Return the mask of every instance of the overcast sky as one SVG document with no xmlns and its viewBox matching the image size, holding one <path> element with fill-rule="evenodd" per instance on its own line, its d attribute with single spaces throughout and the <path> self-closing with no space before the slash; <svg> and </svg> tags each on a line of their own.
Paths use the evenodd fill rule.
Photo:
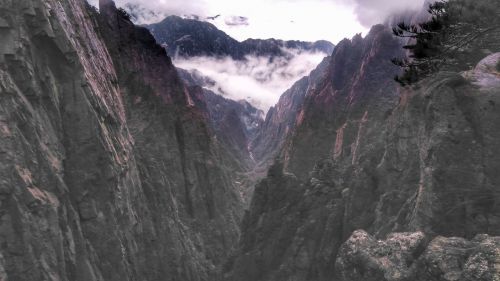
<svg viewBox="0 0 500 281">
<path fill-rule="evenodd" d="M 324 39 L 336 43 L 344 38 L 350 38 L 357 33 L 365 34 L 371 25 L 382 22 L 389 14 L 407 9 L 420 9 L 426 0 L 115 0 L 118 6 L 123 6 L 128 3 L 136 4 L 157 14 L 145 13 L 138 23 L 150 23 L 161 20 L 165 15 L 197 15 L 204 19 L 209 16 L 222 15 L 215 20 L 209 21 L 236 39 L 241 40 L 249 38 L 275 38 L 279 39 L 312 41 Z M 89 0 L 95 4 L 99 0 Z"/>
</svg>

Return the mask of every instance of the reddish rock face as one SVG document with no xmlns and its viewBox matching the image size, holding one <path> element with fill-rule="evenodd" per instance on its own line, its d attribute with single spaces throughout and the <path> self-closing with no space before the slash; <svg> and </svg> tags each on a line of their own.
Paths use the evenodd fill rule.
<svg viewBox="0 0 500 281">
<path fill-rule="evenodd" d="M 293 129 L 287 138 L 283 152 L 284 171 L 270 175 L 257 186 L 251 207 L 242 224 L 240 246 L 226 267 L 226 280 L 334 280 L 343 276 L 341 280 L 421 280 L 411 278 L 415 272 L 432 271 L 424 280 L 462 274 L 464 280 L 475 274 L 445 265 L 435 272 L 430 269 L 438 254 L 433 243 L 422 257 L 423 248 L 405 248 L 399 257 L 383 256 L 363 252 L 363 245 L 357 253 L 347 244 L 342 246 L 355 230 L 364 229 L 379 239 L 383 239 L 395 232 L 422 232 L 431 240 L 438 235 L 471 238 L 478 234 L 500 235 L 498 200 L 498 175 L 491 170 L 500 165 L 498 145 L 499 112 L 494 108 L 499 101 L 498 90 L 491 81 L 484 85 L 474 77 L 493 77 L 494 67 L 486 74 L 482 69 L 485 62 L 493 66 L 491 58 L 485 60 L 471 73 L 461 75 L 456 73 L 440 73 L 411 89 L 399 89 L 391 79 L 397 71 L 388 61 L 399 51 L 399 45 L 384 27 L 374 27 L 366 38 L 356 37 L 351 41 L 341 42 L 337 47 L 321 79 L 307 93 Z M 483 272 L 486 279 L 498 275 L 490 261 L 479 261 L 471 258 L 469 269 L 475 268 L 482 262 L 488 263 Z M 409 268 L 405 256 L 415 255 L 412 260 L 419 259 L 418 268 Z M 453 243 L 443 243 L 443 252 L 452 251 Z M 489 257 L 484 247 L 474 244 L 478 251 Z M 390 251 L 391 247 L 382 244 L 379 250 Z M 397 245 L 404 245 L 403 236 Z"/>
<path fill-rule="evenodd" d="M 392 79 L 399 69 L 391 64 L 390 59 L 400 52 L 401 46 L 384 26 L 374 26 L 365 39 L 357 36 L 352 39 L 340 42 L 334 51 L 327 67 L 318 75 L 321 79 L 309 87 L 299 114 L 296 126 L 283 152 L 287 169 L 301 178 L 306 177 L 308 172 L 313 168 L 317 159 L 326 158 L 335 153 L 343 154 L 345 161 L 354 152 L 351 146 L 355 141 L 363 120 L 367 118 L 376 122 L 384 118 L 384 114 L 392 108 L 397 100 L 397 93 L 396 86 Z M 338 139 L 338 129 L 343 134 L 343 139 Z"/>
<path fill-rule="evenodd" d="M 172 280 L 179 279 L 197 280 L 207 278 L 215 278 L 217 265 L 223 262 L 231 247 L 236 243 L 238 235 L 238 222 L 241 216 L 242 203 L 235 184 L 236 178 L 225 163 L 232 163 L 232 155 L 223 150 L 210 130 L 209 119 L 204 115 L 203 100 L 199 101 L 182 81 L 163 48 L 156 44 L 154 39 L 145 28 L 137 27 L 121 16 L 113 6 L 103 7 L 99 16 L 101 32 L 115 64 L 118 74 L 119 83 L 128 106 L 127 118 L 129 130 L 135 142 L 136 160 L 139 166 L 139 176 L 147 190 L 147 203 L 152 203 L 150 212 L 160 220 L 153 224 L 160 229 L 156 232 L 163 234 L 153 244 L 159 245 L 148 254 L 149 265 L 138 265 L 142 270 L 147 271 L 152 281 L 166 275 Z M 168 220 L 161 221 L 163 216 L 179 215 L 179 222 L 188 228 L 177 234 L 177 227 L 172 228 Z M 166 266 L 163 262 L 168 255 L 178 259 L 172 266 Z M 192 244 L 187 256 L 183 254 L 182 246 Z M 147 266 L 153 266 L 154 270 L 148 271 Z M 186 268 L 178 272 L 179 265 Z M 106 15 L 115 13 L 115 18 Z M 171 201 L 174 205 L 162 203 Z"/>
<path fill-rule="evenodd" d="M 304 105 L 305 98 L 309 90 L 315 87 L 316 83 L 322 79 L 331 58 L 327 56 L 315 70 L 311 72 L 309 76 L 303 78 L 297 82 L 281 96 L 277 104 L 270 109 L 263 124 L 251 144 L 251 148 L 257 161 L 259 166 L 267 168 L 279 156 L 281 151 L 285 144 L 286 138 L 292 134 L 297 124 L 303 116 L 299 115 Z"/>
</svg>

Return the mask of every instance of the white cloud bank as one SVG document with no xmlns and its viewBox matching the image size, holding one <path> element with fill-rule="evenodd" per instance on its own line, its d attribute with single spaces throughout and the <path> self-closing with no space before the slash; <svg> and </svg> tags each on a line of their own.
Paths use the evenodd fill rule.
<svg viewBox="0 0 500 281">
<path fill-rule="evenodd" d="M 115 0 L 116 4 L 121 7 L 132 5 L 138 18 L 136 22 L 140 24 L 158 22 L 168 15 L 189 16 L 196 15 L 203 19 L 220 14 L 222 16 L 210 21 L 219 28 L 238 40 L 244 40 L 248 38 L 275 38 L 287 40 L 301 40 L 305 41 L 328 40 L 335 43 L 345 38 L 350 38 L 357 33 L 365 33 L 373 24 L 382 23 L 390 15 L 407 11 L 419 11 L 427 0 Z M 239 18 L 244 19 L 243 24 L 232 24 Z M 99 0 L 87 0 L 95 6 Z"/>
<path fill-rule="evenodd" d="M 287 40 L 297 40 L 308 41 L 327 40 L 335 43 L 345 38 L 350 38 L 357 33 L 366 32 L 365 28 L 358 23 L 352 6 L 340 2 L 345 0 L 155 0 L 114 0 L 118 7 L 135 6 L 134 14 L 138 16 L 136 23 L 145 24 L 157 22 L 169 15 L 188 16 L 195 15 L 212 23 L 235 39 L 242 41 L 249 38 L 264 39 L 273 38 Z M 238 24 L 233 24 L 235 19 L 247 19 Z M 207 17 L 212 17 L 220 14 L 221 16 L 213 20 L 208 20 Z M 98 0 L 88 0 L 92 5 L 97 5 Z"/>
<path fill-rule="evenodd" d="M 195 15 L 202 19 L 219 16 L 209 21 L 239 41 L 249 38 L 275 38 L 289 40 L 315 41 L 325 39 L 335 43 L 344 38 L 350 38 L 357 33 L 365 33 L 371 25 L 384 22 L 388 17 L 396 13 L 421 10 L 429 0 L 250 0 L 115 0 L 118 7 L 133 8 L 134 15 L 138 16 L 137 23 L 151 23 L 159 21 L 169 15 L 190 16 Z M 196 69 L 217 82 L 218 86 L 212 90 L 233 99 L 245 99 L 266 111 L 276 103 L 282 93 L 293 85 L 295 81 L 308 74 L 323 58 L 324 54 L 301 53 L 293 55 L 290 61 L 280 57 L 270 63 L 269 58 L 257 57 L 248 57 L 246 62 L 236 61 L 229 58 L 221 59 L 202 57 L 176 60 L 175 63 L 178 67 L 186 69 Z M 89 0 L 95 6 L 99 0 Z"/>
<path fill-rule="evenodd" d="M 188 70 L 198 70 L 204 75 L 215 81 L 216 85 L 211 90 L 228 98 L 235 100 L 246 100 L 255 106 L 267 112 L 270 107 L 275 105 L 282 93 L 291 87 L 296 81 L 310 73 L 322 60 L 326 55 L 323 53 L 300 52 L 287 50 L 290 54 L 290 58 L 276 57 L 272 60 L 268 57 L 262 57 L 248 56 L 246 61 L 236 61 L 228 57 L 220 59 L 209 57 L 198 57 L 185 59 L 178 59 L 173 62 L 178 67 Z"/>
<path fill-rule="evenodd" d="M 127 8 L 127 6 L 137 8 L 136 12 L 139 17 L 136 19 L 138 24 L 146 24 L 158 22 L 162 20 L 169 15 L 198 15 L 203 16 L 208 9 L 209 5 L 207 0 L 114 0 L 115 4 L 119 7 Z M 88 3 L 97 7 L 99 0 L 87 0 Z"/>
<path fill-rule="evenodd" d="M 432 1 L 429 0 L 330 0 L 333 1 L 341 1 L 348 5 L 354 5 L 354 11 L 359 22 L 365 27 L 369 27 L 375 24 L 384 22 L 389 17 L 396 14 L 407 12 L 419 12 Z"/>
</svg>

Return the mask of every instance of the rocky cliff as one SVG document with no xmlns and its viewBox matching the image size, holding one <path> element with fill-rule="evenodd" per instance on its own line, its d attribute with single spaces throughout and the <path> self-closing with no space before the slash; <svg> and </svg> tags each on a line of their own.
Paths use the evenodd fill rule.
<svg viewBox="0 0 500 281">
<path fill-rule="evenodd" d="M 386 240 L 378 240 L 364 231 L 355 231 L 341 248 L 336 264 L 337 272 L 335 279 L 343 281 L 386 280 L 390 281 L 403 280 L 421 281 L 428 280 L 467 280 L 484 281 L 497 280 L 500 275 L 498 268 L 498 250 L 500 246 L 499 238 L 486 235 L 478 235 L 470 240 L 457 237 L 447 238 L 440 236 L 431 239 L 421 232 L 409 233 L 395 233 L 388 235 Z"/>
<path fill-rule="evenodd" d="M 494 171 L 500 165 L 498 135 L 499 122 L 497 105 L 500 100 L 498 84 L 500 77 L 495 67 L 499 59 L 498 55 L 488 57 L 469 73 L 441 73 L 411 89 L 398 89 L 391 78 L 398 71 L 387 61 L 399 52 L 399 44 L 383 26 L 375 26 L 365 38 L 358 37 L 338 43 L 322 78 L 306 95 L 295 124 L 287 138 L 281 157 L 269 171 L 267 178 L 257 185 L 250 209 L 245 215 L 239 247 L 225 267 L 226 280 L 493 280 L 499 279 L 498 239 L 487 235 L 499 236 L 499 177 Z"/>
<path fill-rule="evenodd" d="M 187 71 L 182 69 L 178 69 L 179 74 L 185 83 L 189 88 L 193 102 L 204 114 L 209 122 L 211 128 L 217 138 L 225 147 L 232 154 L 232 158 L 236 161 L 236 166 L 242 166 L 242 170 L 252 169 L 255 164 L 250 145 L 249 145 L 255 138 L 260 129 L 263 119 L 264 112 L 256 108 L 245 100 L 236 101 L 224 97 L 213 92 L 206 88 L 212 86 L 210 78 L 204 77 L 200 72 Z"/>
<path fill-rule="evenodd" d="M 206 88 L 212 86 L 213 81 L 196 71 L 187 71 L 182 69 L 178 69 L 178 73 L 188 87 L 188 90 L 194 104 L 202 113 L 208 122 L 207 122 L 217 141 L 224 149 L 226 156 L 226 164 L 235 179 L 235 183 L 245 204 L 248 205 L 252 195 L 253 187 L 257 181 L 261 179 L 265 174 L 257 173 L 254 168 L 257 166 L 257 160 L 254 156 L 254 152 L 251 144 L 260 132 L 263 121 L 264 112 L 256 108 L 244 100 L 237 101 L 229 99 L 217 94 Z"/>
<path fill-rule="evenodd" d="M 218 266 L 238 239 L 238 227 L 242 207 L 231 176 L 225 165 L 226 157 L 214 139 L 200 110 L 194 106 L 190 96 L 163 48 L 155 44 L 154 39 L 145 28 L 134 27 L 108 0 L 100 1 L 100 15 L 80 0 L 0 2 L 0 176 L 0 280 L 215 280 Z"/>
<path fill-rule="evenodd" d="M 441 72 L 411 88 L 400 89 L 391 79 L 398 71 L 389 61 L 400 53 L 401 46 L 384 26 L 375 26 L 367 36 L 342 41 L 332 54 L 310 75 L 297 83 L 270 112 L 261 130 L 251 130 L 253 109 L 247 104 L 228 101 L 189 82 L 197 77 L 181 77 L 162 46 L 158 45 L 146 28 L 134 26 L 111 0 L 100 0 L 99 12 L 80 0 L 0 0 L 0 280 L 75 280 L 80 281 L 165 280 L 212 281 L 359 280 L 411 281 L 416 280 L 498 281 L 500 277 L 500 176 L 497 169 L 500 165 L 500 78 L 499 69 L 500 53 L 493 54 L 465 73 Z M 262 162 L 277 160 L 257 186 L 250 207 L 244 214 L 238 171 L 246 156 L 238 155 L 251 137 L 251 149 Z"/>
<path fill-rule="evenodd" d="M 261 167 L 266 170 L 279 154 L 285 144 L 287 137 L 291 135 L 295 126 L 298 117 L 308 91 L 315 88 L 317 83 L 321 80 L 330 61 L 330 57 L 326 57 L 310 75 L 302 78 L 298 81 L 288 90 L 281 96 L 277 104 L 269 110 L 263 123 L 257 132 L 255 137 L 250 144 L 251 149 L 259 167 Z"/>
<path fill-rule="evenodd" d="M 376 123 L 370 127 L 382 127 L 384 120 L 397 101 L 398 94 L 392 78 L 400 71 L 389 62 L 395 55 L 400 53 L 401 47 L 399 43 L 384 26 L 380 25 L 373 27 L 365 39 L 358 35 L 351 40 L 345 40 L 339 43 L 332 55 L 327 68 L 322 74 L 322 79 L 315 84 L 306 95 L 303 105 L 298 113 L 297 124 L 283 152 L 286 168 L 300 178 L 305 178 L 320 158 L 344 158 L 347 164 L 357 157 L 355 148 L 351 145 L 357 145 L 358 136 L 367 121 Z M 377 140 L 367 137 L 366 141 L 375 147 Z M 373 132 L 378 134 L 380 129 Z"/>
</svg>

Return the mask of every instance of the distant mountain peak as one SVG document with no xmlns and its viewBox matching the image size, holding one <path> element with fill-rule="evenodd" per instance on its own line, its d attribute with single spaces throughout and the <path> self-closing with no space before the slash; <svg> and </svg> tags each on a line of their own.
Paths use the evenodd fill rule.
<svg viewBox="0 0 500 281">
<path fill-rule="evenodd" d="M 333 51 L 334 45 L 330 42 L 323 40 L 312 42 L 307 42 L 295 40 L 286 41 L 272 38 L 270 39 L 250 39 L 240 42 L 236 40 L 209 22 L 191 18 L 184 18 L 177 16 L 169 16 L 155 24 L 146 25 L 158 42 L 164 45 L 171 56 L 191 57 L 198 56 L 206 56 L 217 57 L 228 56 L 234 59 L 240 60 L 244 59 L 246 55 L 267 56 L 285 56 L 284 48 L 304 51 L 321 52 L 328 55 Z"/>
</svg>

